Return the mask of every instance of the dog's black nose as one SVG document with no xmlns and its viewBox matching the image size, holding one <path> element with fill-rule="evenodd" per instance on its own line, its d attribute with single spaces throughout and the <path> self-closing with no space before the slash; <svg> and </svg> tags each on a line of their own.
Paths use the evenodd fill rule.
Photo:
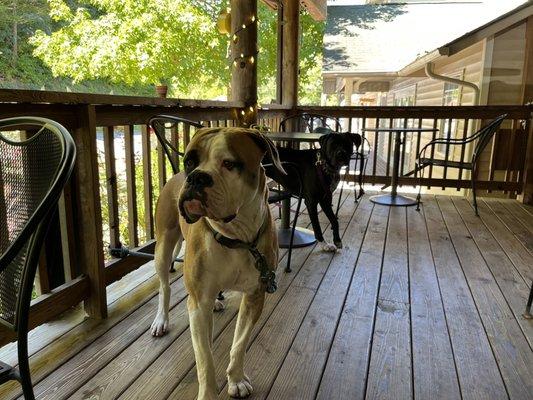
<svg viewBox="0 0 533 400">
<path fill-rule="evenodd" d="M 187 177 L 187 183 L 191 186 L 198 189 L 213 186 L 214 183 L 212 177 L 208 174 L 204 172 L 200 171 L 192 171 Z"/>
</svg>

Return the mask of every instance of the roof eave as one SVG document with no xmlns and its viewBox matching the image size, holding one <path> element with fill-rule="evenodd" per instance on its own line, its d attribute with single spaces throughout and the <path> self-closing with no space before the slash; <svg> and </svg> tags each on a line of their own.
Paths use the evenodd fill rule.
<svg viewBox="0 0 533 400">
<path fill-rule="evenodd" d="M 484 39 L 490 37 L 507 28 L 527 18 L 533 14 L 533 4 L 531 0 L 478 28 L 469 32 L 437 49 L 442 56 L 451 56 Z"/>
</svg>

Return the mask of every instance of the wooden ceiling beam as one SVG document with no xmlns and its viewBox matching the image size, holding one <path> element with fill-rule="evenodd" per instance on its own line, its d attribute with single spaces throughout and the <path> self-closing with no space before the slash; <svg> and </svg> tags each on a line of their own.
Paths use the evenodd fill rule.
<svg viewBox="0 0 533 400">
<path fill-rule="evenodd" d="M 302 7 L 306 9 L 312 17 L 314 19 L 318 21 L 324 21 L 327 16 L 327 0 L 301 0 L 300 2 Z M 274 10 L 277 10 L 278 0 L 263 0 L 265 4 Z"/>
</svg>

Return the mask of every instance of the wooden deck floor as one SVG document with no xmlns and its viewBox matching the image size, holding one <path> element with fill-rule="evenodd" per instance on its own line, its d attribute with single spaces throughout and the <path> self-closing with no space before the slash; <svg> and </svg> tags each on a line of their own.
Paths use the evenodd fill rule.
<svg viewBox="0 0 533 400">
<path fill-rule="evenodd" d="M 278 272 L 278 292 L 268 296 L 263 313 L 255 328 L 246 358 L 246 369 L 254 386 L 253 399 L 294 400 L 319 399 L 533 399 L 533 322 L 522 317 L 533 274 L 533 211 L 512 200 L 481 200 L 480 219 L 476 217 L 468 201 L 461 197 L 426 196 L 420 213 L 413 208 L 390 208 L 372 205 L 367 196 L 357 205 L 350 193 L 339 212 L 344 248 L 335 255 L 322 253 L 316 246 L 295 250 L 292 273 Z M 157 339 L 150 336 L 148 329 L 155 312 L 157 282 L 148 264 L 129 280 L 124 279 L 121 295 L 112 295 L 109 319 L 102 322 L 85 319 L 74 311 L 62 320 L 34 330 L 30 340 L 31 358 L 36 396 L 40 399 L 195 399 L 197 384 L 186 309 L 186 291 L 179 271 L 173 276 L 171 306 L 171 330 L 165 337 Z M 226 398 L 225 373 L 239 302 L 238 294 L 227 293 L 227 309 L 214 317 L 214 353 L 221 400 Z M 0 399 L 12 399 L 21 394 L 16 383 L 0 386 Z M 0 359 L 14 360 L 13 345 L 0 349 Z M 305 214 L 301 224 L 309 222 Z"/>
</svg>

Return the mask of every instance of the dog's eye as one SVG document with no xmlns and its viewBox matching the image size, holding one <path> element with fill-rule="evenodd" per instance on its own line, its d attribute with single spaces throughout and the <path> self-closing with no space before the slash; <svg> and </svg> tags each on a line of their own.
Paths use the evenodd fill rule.
<svg viewBox="0 0 533 400">
<path fill-rule="evenodd" d="M 236 165 L 235 166 L 235 162 L 228 160 L 224 160 L 223 163 L 224 168 L 225 168 L 230 171 L 233 170 Z"/>
<path fill-rule="evenodd" d="M 184 163 L 185 168 L 190 169 L 188 168 L 193 168 L 195 165 L 195 163 L 193 159 L 191 158 L 189 158 L 185 160 Z"/>
</svg>

